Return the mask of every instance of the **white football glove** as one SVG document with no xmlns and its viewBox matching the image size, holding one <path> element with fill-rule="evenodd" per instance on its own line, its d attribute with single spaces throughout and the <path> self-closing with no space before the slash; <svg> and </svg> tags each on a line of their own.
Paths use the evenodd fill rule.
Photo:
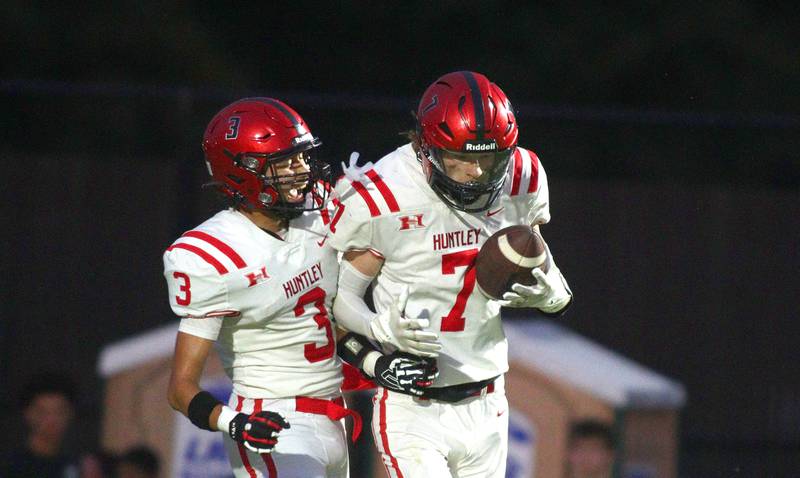
<svg viewBox="0 0 800 478">
<path fill-rule="evenodd" d="M 409 293 L 408 287 L 404 287 L 400 294 L 388 309 L 375 316 L 369 324 L 370 330 L 375 340 L 385 345 L 391 345 L 400 351 L 423 357 L 437 357 L 441 346 L 438 341 L 438 337 L 435 333 L 422 330 L 430 326 L 430 320 L 423 318 L 408 318 L 403 316 Z"/>
<path fill-rule="evenodd" d="M 572 298 L 572 294 L 565 279 L 555 264 L 551 262 L 551 267 L 546 275 L 540 268 L 534 268 L 531 273 L 537 280 L 536 285 L 528 286 L 517 283 L 511 286 L 512 292 L 505 292 L 502 300 L 498 301 L 502 306 L 518 308 L 536 308 L 545 313 L 552 314 L 561 311 L 568 305 Z"/>
<path fill-rule="evenodd" d="M 350 156 L 348 165 L 343 162 L 340 163 L 342 167 L 343 173 L 346 177 L 352 181 L 359 181 L 363 180 L 365 173 L 373 167 L 373 162 L 368 162 L 359 167 L 357 163 L 360 153 L 353 151 Z"/>
</svg>

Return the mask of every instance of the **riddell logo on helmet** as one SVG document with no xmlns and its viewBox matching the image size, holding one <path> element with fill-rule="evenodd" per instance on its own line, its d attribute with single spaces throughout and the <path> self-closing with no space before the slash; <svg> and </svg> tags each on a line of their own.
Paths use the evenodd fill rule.
<svg viewBox="0 0 800 478">
<path fill-rule="evenodd" d="M 497 143 L 493 141 L 488 143 L 473 143 L 467 142 L 464 146 L 464 151 L 469 152 L 495 151 L 497 150 Z"/>
<path fill-rule="evenodd" d="M 313 136 L 309 133 L 305 133 L 301 135 L 293 138 L 292 140 L 292 144 L 295 145 L 302 143 L 309 142 L 313 141 Z"/>
</svg>

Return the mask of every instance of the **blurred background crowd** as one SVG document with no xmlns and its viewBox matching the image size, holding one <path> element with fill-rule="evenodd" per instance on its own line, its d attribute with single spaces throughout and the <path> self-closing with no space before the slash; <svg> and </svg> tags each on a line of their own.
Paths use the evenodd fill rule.
<svg viewBox="0 0 800 478">
<path fill-rule="evenodd" d="M 67 375 L 50 372 L 33 376 L 22 389 L 16 410 L 25 422 L 25 432 L 3 456 L 0 462 L 0 476 L 6 477 L 77 478 L 158 478 L 160 470 L 159 459 L 156 452 L 144 445 L 132 447 L 119 453 L 114 453 L 101 448 L 84 450 L 69 443 L 70 437 L 69 429 L 74 420 L 77 395 L 76 385 Z"/>
</svg>

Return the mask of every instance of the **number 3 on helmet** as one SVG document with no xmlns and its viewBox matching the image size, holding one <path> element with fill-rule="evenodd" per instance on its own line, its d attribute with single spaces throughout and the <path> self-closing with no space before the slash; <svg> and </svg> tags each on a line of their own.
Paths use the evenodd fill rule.
<svg viewBox="0 0 800 478">
<path fill-rule="evenodd" d="M 319 139 L 313 136 L 307 125 L 297 112 L 281 101 L 270 98 L 246 98 L 230 104 L 217 113 L 206 128 L 202 145 L 212 180 L 210 184 L 232 199 L 234 203 L 248 208 L 274 211 L 285 217 L 297 217 L 304 211 L 321 209 L 325 204 L 329 189 L 327 185 L 330 175 L 328 165 L 314 158 L 312 153 L 321 143 Z M 308 171 L 279 175 L 274 165 L 300 153 L 308 166 Z M 288 184 L 302 185 L 303 201 L 288 201 L 281 186 Z"/>
<path fill-rule="evenodd" d="M 417 113 L 418 155 L 429 183 L 442 200 L 452 207 L 469 212 L 476 212 L 488 209 L 499 194 L 503 186 L 509 161 L 516 148 L 518 137 L 517 123 L 509 100 L 501 89 L 481 74 L 468 71 L 460 71 L 444 75 L 431 84 L 421 98 Z M 483 174 L 477 181 L 457 182 L 449 176 L 443 160 L 445 156 L 465 160 L 481 157 L 480 162 L 487 167 Z"/>
</svg>

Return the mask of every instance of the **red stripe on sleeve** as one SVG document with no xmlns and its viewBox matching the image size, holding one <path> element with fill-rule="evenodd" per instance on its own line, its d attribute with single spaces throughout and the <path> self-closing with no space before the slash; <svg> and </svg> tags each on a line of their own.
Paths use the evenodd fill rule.
<svg viewBox="0 0 800 478">
<path fill-rule="evenodd" d="M 254 402 L 254 409 L 253 413 L 257 413 L 262 411 L 263 399 L 256 399 Z"/>
<path fill-rule="evenodd" d="M 398 212 L 400 209 L 395 197 L 382 178 L 377 172 L 372 169 L 366 172 L 366 176 L 375 184 L 391 212 Z"/>
<path fill-rule="evenodd" d="M 383 451 L 390 459 L 392 467 L 395 471 L 398 478 L 403 478 L 403 475 L 400 470 L 397 460 L 390 452 L 388 438 L 386 431 L 386 426 L 387 422 L 386 417 L 386 400 L 388 396 L 388 389 L 383 389 L 383 395 L 380 401 L 380 408 L 379 427 Z M 387 469 L 387 474 L 391 475 L 388 471 L 388 466 Z"/>
<path fill-rule="evenodd" d="M 512 187 L 510 196 L 518 195 L 521 181 L 522 165 L 522 160 L 521 153 L 519 147 L 515 151 L 513 160 L 514 162 L 514 167 L 512 181 Z"/>
<path fill-rule="evenodd" d="M 368 251 L 375 256 L 380 259 L 383 260 L 385 259 L 385 256 L 380 252 L 374 249 L 370 248 L 369 247 Z"/>
<path fill-rule="evenodd" d="M 372 217 L 376 217 L 381 214 L 379 209 L 377 205 L 374 201 L 365 187 L 361 182 L 357 181 L 352 181 L 351 183 L 353 187 L 365 201 Z"/>
<path fill-rule="evenodd" d="M 237 317 L 241 315 L 241 312 L 236 310 L 219 310 L 217 311 L 213 311 L 205 314 L 201 316 L 193 316 L 189 315 L 186 317 L 193 318 L 219 318 L 217 317 L 228 318 Z"/>
<path fill-rule="evenodd" d="M 199 231 L 188 231 L 181 237 L 190 237 L 202 240 L 214 246 L 224 254 L 240 269 L 246 267 L 246 264 L 242 258 L 229 246 L 220 240 L 206 233 Z"/>
<path fill-rule="evenodd" d="M 530 180 L 527 193 L 535 192 L 538 188 L 539 165 L 539 161 L 537 155 L 531 151 L 526 150 L 530 158 L 531 166 L 531 173 Z"/>
<path fill-rule="evenodd" d="M 229 272 L 224 265 L 211 255 L 198 247 L 190 244 L 182 243 L 178 243 L 169 247 L 166 251 L 170 251 L 174 249 L 182 249 L 187 250 L 196 254 L 216 269 L 219 274 L 223 275 Z"/>
</svg>

